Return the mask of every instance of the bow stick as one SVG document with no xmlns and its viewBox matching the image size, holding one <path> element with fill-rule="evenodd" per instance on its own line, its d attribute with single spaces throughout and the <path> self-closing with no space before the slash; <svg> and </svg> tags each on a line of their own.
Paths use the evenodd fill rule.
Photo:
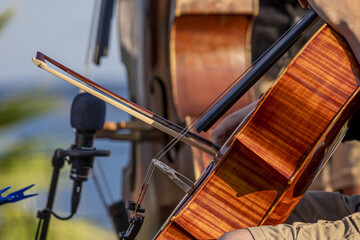
<svg viewBox="0 0 360 240">
<path fill-rule="evenodd" d="M 100 99 L 120 109 L 138 119 L 154 127 L 167 134 L 184 142 L 205 152 L 210 155 L 215 156 L 220 148 L 218 145 L 191 132 L 187 129 L 185 129 L 153 113 L 152 112 L 137 105 L 104 88 L 83 76 L 68 68 L 51 58 L 40 52 L 37 52 L 36 58 L 32 58 L 32 62 L 40 68 L 47 71 L 52 74 L 91 94 Z M 45 59 L 47 61 L 83 82 L 83 84 L 47 66 Z M 198 141 L 194 141 L 195 138 Z"/>
</svg>

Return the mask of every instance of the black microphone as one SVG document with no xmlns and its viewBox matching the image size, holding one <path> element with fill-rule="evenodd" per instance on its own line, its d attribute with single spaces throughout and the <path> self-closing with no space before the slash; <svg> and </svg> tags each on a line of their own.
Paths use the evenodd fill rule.
<svg viewBox="0 0 360 240">
<path fill-rule="evenodd" d="M 71 210 L 72 214 L 75 214 L 80 200 L 80 197 L 82 182 L 88 180 L 88 176 L 93 164 L 95 156 L 108 156 L 110 151 L 96 150 L 93 146 L 96 131 L 102 129 L 105 121 L 105 117 L 106 107 L 104 102 L 88 93 L 79 93 L 72 101 L 70 121 L 72 127 L 76 130 L 75 143 L 71 147 L 68 153 L 71 166 L 70 177 L 74 182 L 72 197 L 72 205 Z"/>
<path fill-rule="evenodd" d="M 78 150 L 90 151 L 94 150 L 93 143 L 96 131 L 102 129 L 105 121 L 105 117 L 106 107 L 104 102 L 88 93 L 79 93 L 73 100 L 71 108 L 70 121 L 71 125 L 76 131 L 75 142 L 71 149 Z M 70 178 L 76 181 L 87 181 L 89 172 L 92 166 L 94 157 L 78 157 L 74 156 L 72 159 L 72 166 L 70 174 Z"/>
<path fill-rule="evenodd" d="M 106 150 L 97 150 L 93 145 L 96 131 L 102 129 L 105 121 L 105 103 L 101 100 L 87 93 L 80 93 L 73 100 L 71 110 L 71 126 L 76 129 L 75 143 L 71 145 L 68 150 L 58 149 L 55 150 L 52 161 L 53 168 L 53 172 L 46 208 L 38 212 L 39 223 L 36 233 L 36 239 L 40 238 L 42 240 L 46 238 L 51 214 L 61 220 L 68 220 L 76 213 L 80 200 L 82 182 L 87 180 L 94 161 L 94 156 L 109 156 L 110 152 Z M 58 215 L 52 210 L 55 196 L 56 188 L 60 171 L 66 160 L 71 164 L 70 178 L 74 181 L 71 204 L 71 214 L 65 218 Z"/>
</svg>

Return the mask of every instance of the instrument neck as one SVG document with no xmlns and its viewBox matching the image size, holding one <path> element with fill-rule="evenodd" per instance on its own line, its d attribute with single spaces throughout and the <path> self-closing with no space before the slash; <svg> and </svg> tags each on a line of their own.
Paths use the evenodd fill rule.
<svg viewBox="0 0 360 240">
<path fill-rule="evenodd" d="M 195 126 L 195 129 L 199 132 L 203 131 L 205 132 L 210 129 L 213 124 L 222 116 L 253 86 L 280 57 L 284 55 L 287 51 L 313 24 L 318 18 L 318 16 L 315 11 L 311 9 L 271 47 L 253 64 L 245 74 L 237 79 L 238 83 L 225 95 L 199 120 Z"/>
</svg>

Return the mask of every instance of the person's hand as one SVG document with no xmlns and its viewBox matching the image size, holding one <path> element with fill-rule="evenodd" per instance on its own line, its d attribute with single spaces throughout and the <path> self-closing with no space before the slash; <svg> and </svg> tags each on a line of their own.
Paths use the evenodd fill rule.
<svg viewBox="0 0 360 240">
<path fill-rule="evenodd" d="M 313 8 L 319 15 L 323 19 L 335 28 L 336 30 L 343 31 L 351 25 L 353 25 L 354 21 L 359 21 L 360 18 L 358 12 L 360 8 L 360 1 L 356 0 L 340 0 L 342 1 L 336 0 L 298 0 L 302 7 Z"/>
<path fill-rule="evenodd" d="M 298 0 L 302 7 L 309 7 L 314 9 L 322 19 L 329 23 L 335 30 L 345 37 L 352 49 L 352 50 L 360 64 L 360 16 L 358 12 L 360 8 L 360 0 Z"/>
<path fill-rule="evenodd" d="M 314 9 L 318 13 L 320 17 L 331 25 L 334 29 L 340 33 L 346 38 L 350 37 L 355 34 L 360 34 L 360 28 L 359 30 L 360 20 L 360 15 L 358 14 L 360 7 L 360 1 L 358 0 L 298 0 L 302 7 L 309 7 Z"/>
<path fill-rule="evenodd" d="M 311 7 L 308 2 L 307 0 L 299 0 L 300 5 L 304 8 L 307 8 L 305 7 L 310 8 L 311 8 Z"/>
<path fill-rule="evenodd" d="M 236 128 L 247 115 L 251 109 L 252 109 L 256 102 L 253 102 L 247 106 L 229 115 L 214 129 L 210 135 L 211 140 L 215 143 L 221 145 L 223 145 L 228 138 L 229 138 Z"/>
</svg>

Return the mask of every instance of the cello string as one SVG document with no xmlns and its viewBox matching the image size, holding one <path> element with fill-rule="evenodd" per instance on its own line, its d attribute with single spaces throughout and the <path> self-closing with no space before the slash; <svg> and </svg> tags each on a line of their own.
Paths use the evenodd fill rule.
<svg viewBox="0 0 360 240">
<path fill-rule="evenodd" d="M 110 214 L 110 210 L 109 210 L 107 202 L 105 198 L 104 192 L 101 189 L 100 184 L 96 175 L 95 170 L 96 169 L 92 169 L 91 174 L 94 184 L 95 187 L 97 192 L 98 192 L 101 202 L 103 206 L 107 212 L 109 214 Z"/>
<path fill-rule="evenodd" d="M 272 48 L 282 40 L 282 38 L 279 38 L 257 59 L 239 76 L 227 87 L 225 89 L 222 93 L 218 96 L 202 111 L 183 129 L 187 129 L 184 133 L 188 132 L 193 129 L 194 125 L 194 124 L 203 114 L 205 112 L 221 97 L 238 82 L 253 68 L 264 58 L 264 56 L 270 52 Z M 288 34 L 296 28 L 310 13 L 313 10 L 308 10 L 304 15 L 304 16 L 299 19 L 296 23 L 283 34 L 283 36 Z M 181 133 L 180 131 L 179 136 Z M 167 146 L 163 147 L 166 148 Z M 178 138 L 181 139 L 181 137 Z"/>
<path fill-rule="evenodd" d="M 194 122 L 212 105 L 222 96 L 236 83 L 240 81 L 243 77 L 246 74 L 255 66 L 261 61 L 263 57 L 271 51 L 272 47 L 279 43 L 279 42 L 283 39 L 279 38 L 271 45 L 271 47 L 266 50 L 259 58 L 255 60 L 253 64 L 252 64 L 238 77 L 214 100 L 210 103 L 208 107 L 207 107 L 200 113 L 199 113 L 189 125 L 185 127 L 185 128 L 189 129 L 186 131 L 190 131 L 193 127 Z M 308 10 L 308 12 L 301 18 L 290 28 L 284 33 L 284 35 L 289 34 L 296 26 L 300 24 L 303 20 L 311 11 L 312 10 Z M 167 147 L 166 145 L 165 148 Z"/>
<path fill-rule="evenodd" d="M 110 200 L 110 202 L 114 202 L 114 199 L 109 186 L 110 186 L 109 181 L 108 183 L 107 178 L 104 170 L 103 165 L 101 161 L 96 161 L 96 163 L 94 164 L 96 164 L 100 174 L 100 176 L 102 180 L 104 185 L 105 185 L 105 189 L 108 196 Z M 94 172 L 93 170 L 94 174 L 96 174 L 95 170 Z"/>
<path fill-rule="evenodd" d="M 138 199 L 136 203 L 135 212 L 134 210 L 133 215 L 135 215 L 136 211 L 141 204 L 146 192 L 149 185 L 155 169 L 155 165 L 153 161 L 151 161 L 150 166 L 149 166 L 145 177 L 144 180 L 141 191 L 140 191 Z M 153 160 L 158 161 L 179 142 L 181 137 L 185 136 L 185 135 L 190 130 L 185 128 L 181 131 L 185 133 L 180 134 L 175 138 L 174 138 L 157 154 L 153 159 Z"/>
<path fill-rule="evenodd" d="M 196 122 L 206 111 L 230 89 L 237 83 L 253 68 L 271 51 L 273 47 L 281 41 L 282 41 L 282 37 L 280 37 L 257 59 L 239 76 L 218 96 L 203 110 L 185 127 L 184 127 L 183 131 L 178 134 L 185 134 L 193 129 Z M 283 36 L 287 35 L 295 29 L 312 11 L 313 10 L 308 10 L 305 14 L 282 35 Z M 179 139 L 174 143 L 172 141 L 163 148 L 158 155 L 161 156 L 159 159 L 167 153 L 170 149 L 166 150 L 169 146 L 171 148 L 184 136 L 180 136 L 175 139 Z"/>
<path fill-rule="evenodd" d="M 183 136 L 194 128 L 195 124 L 200 117 L 218 100 L 227 92 L 237 83 L 253 68 L 270 52 L 275 45 L 282 41 L 282 37 L 280 37 L 257 59 L 239 76 L 218 96 L 202 111 L 184 128 L 185 129 L 178 134 L 181 136 L 178 136 L 171 141 L 162 149 L 159 152 L 155 157 L 155 160 L 158 161 L 178 143 Z M 298 21 L 283 34 L 283 37 L 291 32 L 310 14 L 311 10 L 308 10 Z M 147 172 L 147 177 L 144 181 L 144 184 L 149 184 L 155 168 L 152 161 Z M 144 195 L 146 191 L 139 193 Z"/>
</svg>

